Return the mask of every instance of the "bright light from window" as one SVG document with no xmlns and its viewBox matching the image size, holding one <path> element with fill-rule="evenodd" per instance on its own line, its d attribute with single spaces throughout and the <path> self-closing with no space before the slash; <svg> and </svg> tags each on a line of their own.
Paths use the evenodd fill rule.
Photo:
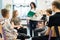
<svg viewBox="0 0 60 40">
<path fill-rule="evenodd" d="M 21 18 L 25 19 L 27 16 L 28 10 L 29 12 L 30 8 L 29 6 L 31 2 L 35 2 L 37 6 L 37 9 L 40 10 L 46 9 L 51 7 L 51 4 L 53 0 L 14 0 L 13 4 L 15 5 L 14 8 L 14 10 L 18 10 L 19 14 L 18 16 Z M 22 24 L 26 24 L 28 22 L 24 21 L 23 20 Z"/>
<path fill-rule="evenodd" d="M 38 11 L 40 9 L 46 9 L 51 7 L 51 4 L 53 0 L 42 0 L 44 1 L 40 0 L 14 0 L 13 4 L 17 6 L 14 6 L 14 10 L 18 10 L 20 18 L 21 17 L 26 17 L 27 14 L 30 9 L 31 8 L 27 6 L 29 6 L 31 2 L 35 2 L 37 6 Z"/>
<path fill-rule="evenodd" d="M 14 0 L 14 3 L 12 3 L 16 6 L 14 6 L 14 10 L 18 10 L 20 18 L 23 18 L 21 17 L 25 18 L 26 17 L 28 12 L 30 9 L 29 5 L 30 5 L 31 2 L 35 2 L 35 0 Z"/>
</svg>

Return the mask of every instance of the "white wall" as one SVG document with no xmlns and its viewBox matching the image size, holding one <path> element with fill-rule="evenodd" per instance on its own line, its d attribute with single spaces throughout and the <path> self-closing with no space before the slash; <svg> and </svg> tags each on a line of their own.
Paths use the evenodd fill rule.
<svg viewBox="0 0 60 40">
<path fill-rule="evenodd" d="M 40 9 L 46 9 L 51 7 L 51 4 L 53 0 L 37 0 L 37 8 Z"/>
<path fill-rule="evenodd" d="M 11 4 L 10 13 L 10 19 L 12 16 L 12 1 L 14 0 L 2 0 L 2 8 L 6 8 L 6 5 Z"/>
<path fill-rule="evenodd" d="M 4 5 L 2 5 L 4 9 L 7 4 L 11 4 L 12 6 L 12 0 L 2 0 L 3 4 Z"/>
<path fill-rule="evenodd" d="M 0 0 L 0 19 L 2 17 L 1 14 L 2 4 L 2 0 Z"/>
<path fill-rule="evenodd" d="M 40 11 L 41 8 L 43 10 L 51 7 L 51 2 L 54 0 L 36 0 L 37 2 L 37 7 Z M 10 18 L 12 15 L 12 5 L 14 0 L 3 0 L 2 1 L 3 5 L 2 3 L 2 8 L 5 8 L 7 4 L 11 4 L 11 10 L 10 8 L 11 13 L 10 11 Z M 16 1 L 18 0 L 15 0 Z M 21 1 L 22 0 L 20 0 L 20 1 Z M 26 1 L 27 0 L 25 0 L 25 1 Z M 48 2 L 47 3 L 47 1 L 48 1 Z M 17 4 L 18 4 L 18 3 L 17 2 Z"/>
</svg>

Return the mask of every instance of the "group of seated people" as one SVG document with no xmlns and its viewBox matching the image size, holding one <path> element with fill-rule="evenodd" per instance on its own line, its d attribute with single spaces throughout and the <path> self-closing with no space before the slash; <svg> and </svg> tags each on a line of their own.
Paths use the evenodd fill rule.
<svg viewBox="0 0 60 40">
<path fill-rule="evenodd" d="M 3 9 L 1 11 L 2 18 L 0 19 L 0 25 L 2 25 L 3 37 L 4 37 L 4 40 L 17 40 L 17 39 L 21 39 L 21 40 L 29 39 L 31 37 L 27 35 L 27 29 L 23 27 L 23 25 L 21 25 L 21 19 L 19 17 L 17 17 L 18 16 L 18 11 L 16 10 L 13 11 L 13 15 L 11 19 L 9 19 L 10 15 L 9 15 L 9 10 L 6 9 Z M 56 28 L 58 27 L 54 28 L 54 25 L 53 25 L 55 23 L 56 26 L 56 23 L 58 24 L 60 22 L 58 22 L 60 19 L 59 20 L 57 20 L 57 22 L 56 22 L 56 19 L 54 19 L 53 18 L 51 19 L 51 18 L 48 17 L 52 17 L 52 10 L 51 9 L 47 9 L 47 10 L 46 9 L 44 13 L 46 13 L 46 14 L 43 14 L 43 16 L 41 17 L 41 19 L 37 22 L 36 28 L 34 29 L 34 37 L 32 37 L 32 40 L 60 40 L 59 38 L 59 36 L 57 36 L 58 37 L 58 39 L 55 39 L 56 38 L 56 32 L 55 32 L 57 30 Z M 55 7 L 55 10 L 54 10 L 56 13 L 55 15 L 53 15 L 54 18 L 56 17 L 59 18 L 60 16 L 59 16 L 59 13 L 60 13 L 60 6 L 58 6 L 59 4 L 58 2 L 54 1 L 53 5 L 55 5 L 54 7 Z M 50 22 L 52 21 L 53 23 Z M 57 6 L 56 4 L 58 4 Z M 52 19 L 54 20 L 52 21 Z M 53 27 L 51 27 L 53 25 Z M 56 30 L 54 30 L 55 28 Z M 52 32 L 51 30 L 53 30 Z M 57 3 L 55 4 L 55 3 Z M 50 30 L 50 29 L 52 29 Z M 58 15 L 58 16 L 57 15 Z M 56 23 L 55 23 L 56 22 Z M 49 26 L 49 27 L 48 27 Z M 59 27 L 60 28 L 60 27 Z M 60 31 L 59 31 L 60 32 Z M 52 34 L 51 34 L 52 33 Z"/>
<path fill-rule="evenodd" d="M 9 11 L 6 9 L 2 9 L 1 12 L 2 18 L 0 20 L 0 24 L 1 24 L 4 31 L 3 30 L 4 39 L 9 40 L 14 40 L 19 39 L 24 40 L 29 38 L 31 37 L 27 35 L 27 29 L 25 27 L 24 29 L 22 25 L 21 24 L 21 20 L 18 16 L 17 18 L 18 14 L 18 11 L 16 10 L 13 11 L 13 14 L 12 19 L 9 19 Z M 41 36 L 45 33 L 48 28 L 46 25 L 46 20 L 47 22 L 46 15 L 43 15 L 43 16 L 39 22 L 38 20 L 38 23 L 36 27 L 37 27 L 34 32 L 34 35 L 37 36 L 38 36 L 38 32 L 41 32 L 40 35 Z M 52 11 L 49 9 L 45 11 L 48 12 L 48 15 L 51 15 Z M 51 12 L 51 13 L 50 14 L 50 12 Z"/>
<path fill-rule="evenodd" d="M 19 17 L 17 17 L 18 14 L 16 9 L 15 11 L 14 9 L 12 19 L 9 19 L 10 15 L 9 16 L 9 11 L 6 9 L 2 9 L 1 12 L 2 18 L 0 20 L 0 24 L 1 24 L 3 29 L 1 30 L 3 30 L 3 34 L 4 40 L 15 40 L 19 39 L 24 40 L 28 38 L 30 38 L 30 36 L 27 36 L 27 29 L 25 28 L 23 28 L 22 24 L 21 26 L 21 21 Z"/>
</svg>

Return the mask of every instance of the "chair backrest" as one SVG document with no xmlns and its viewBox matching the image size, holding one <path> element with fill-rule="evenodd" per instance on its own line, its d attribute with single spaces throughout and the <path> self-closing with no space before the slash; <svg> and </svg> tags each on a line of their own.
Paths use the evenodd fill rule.
<svg viewBox="0 0 60 40">
<path fill-rule="evenodd" d="M 0 25 L 0 32 L 2 35 L 2 25 Z"/>
<path fill-rule="evenodd" d="M 2 29 L 2 25 L 0 23 L 0 37 L 1 35 L 0 39 L 1 40 L 5 39 L 4 38 L 2 35 L 3 35 Z M 1 39 L 1 37 L 2 37 L 2 38 Z"/>
<path fill-rule="evenodd" d="M 53 25 L 51 29 L 52 33 L 52 37 L 56 37 L 56 33 Z"/>
<path fill-rule="evenodd" d="M 49 33 L 49 37 L 48 40 L 50 40 L 52 36 L 53 37 L 57 37 L 57 34 L 55 33 L 59 32 L 58 33 L 60 37 L 60 26 L 56 26 L 56 29 L 55 26 L 52 26 L 52 27 Z M 56 31 L 57 28 L 57 32 Z"/>
<path fill-rule="evenodd" d="M 56 33 L 54 26 L 53 25 L 51 29 L 52 31 L 52 37 L 56 37 L 57 36 Z M 60 35 L 60 26 L 58 26 L 58 29 Z"/>
<path fill-rule="evenodd" d="M 4 29 L 0 23 L 0 32 L 2 36 L 2 38 L 0 38 L 2 40 L 6 40 L 6 35 Z"/>
<path fill-rule="evenodd" d="M 3 36 L 4 36 L 4 40 L 6 40 L 6 35 L 4 29 L 5 28 L 2 28 Z"/>
</svg>

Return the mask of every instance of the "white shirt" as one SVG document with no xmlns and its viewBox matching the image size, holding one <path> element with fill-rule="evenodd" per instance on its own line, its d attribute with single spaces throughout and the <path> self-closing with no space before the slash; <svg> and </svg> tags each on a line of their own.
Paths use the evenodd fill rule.
<svg viewBox="0 0 60 40">
<path fill-rule="evenodd" d="M 49 23 L 49 16 L 47 16 L 47 20 Z"/>
<path fill-rule="evenodd" d="M 37 14 L 35 15 L 34 16 L 29 19 L 31 20 L 38 21 L 42 18 L 42 14 L 40 14 L 40 13 L 37 9 L 33 10 L 35 9 L 30 10 L 32 11 Z"/>
</svg>

